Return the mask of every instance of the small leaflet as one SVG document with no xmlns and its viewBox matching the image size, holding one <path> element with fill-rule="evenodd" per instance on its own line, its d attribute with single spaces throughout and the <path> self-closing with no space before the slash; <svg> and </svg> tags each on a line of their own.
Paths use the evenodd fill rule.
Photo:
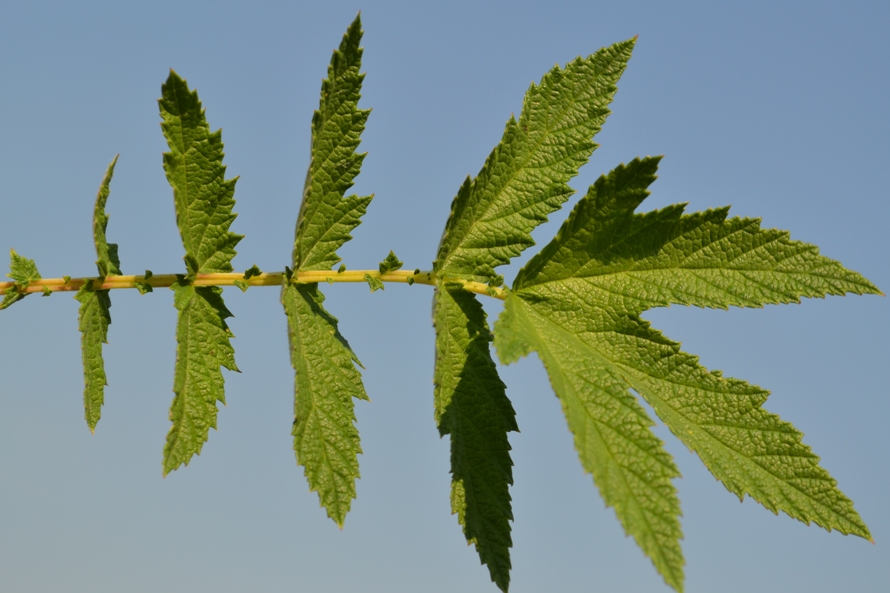
<svg viewBox="0 0 890 593">
<path fill-rule="evenodd" d="M 29 286 L 31 282 L 40 280 L 41 276 L 38 271 L 34 260 L 19 256 L 14 250 L 10 250 L 10 272 L 6 275 L 16 283 L 5 290 L 3 301 L 0 301 L 0 310 L 5 309 L 24 298 L 28 295 L 22 291 Z"/>
<path fill-rule="evenodd" d="M 231 260 L 236 256 L 235 246 L 243 237 L 228 230 L 237 215 L 233 211 L 236 179 L 225 179 L 224 155 L 221 131 L 211 132 L 201 103 L 196 92 L 189 89 L 186 81 L 171 70 L 159 100 L 162 129 L 170 150 L 164 154 L 164 168 L 173 192 L 177 223 L 185 250 L 186 275 L 177 275 L 178 283 L 173 286 L 178 313 L 177 336 L 177 356 L 174 381 L 175 396 L 170 413 L 172 424 L 164 451 L 164 475 L 188 462 L 193 455 L 199 454 L 211 427 L 216 427 L 217 402 L 224 403 L 224 384 L 221 367 L 237 372 L 233 349 L 229 341 L 232 336 L 225 321 L 231 314 L 225 306 L 220 288 L 192 287 L 191 282 L 197 274 L 233 272 Z M 151 292 L 151 286 L 143 282 L 139 292 Z"/>
<path fill-rule="evenodd" d="M 255 263 L 253 266 L 245 271 L 243 276 L 244 280 L 248 280 L 253 277 L 260 276 L 262 272 Z"/>
<path fill-rule="evenodd" d="M 136 281 L 135 285 L 140 294 L 143 295 L 147 293 L 153 292 L 153 286 L 147 282 L 153 275 L 152 270 L 146 270 L 143 277 L 144 281 Z"/>
<path fill-rule="evenodd" d="M 651 421 L 628 389 L 643 397 L 676 437 L 698 454 L 711 473 L 741 499 L 747 494 L 773 512 L 783 511 L 798 520 L 870 539 L 868 528 L 793 426 L 762 408 L 770 392 L 706 368 L 639 316 L 648 309 L 678 304 L 705 307 L 758 307 L 768 303 L 796 303 L 803 297 L 881 292 L 868 280 L 820 254 L 816 247 L 790 239 L 788 232 L 761 228 L 757 219 L 727 218 L 728 208 L 685 214 L 683 204 L 641 214 L 634 212 L 647 196 L 660 158 L 636 159 L 600 178 L 578 203 L 553 239 L 521 269 L 507 296 L 504 311 L 495 325 L 495 344 L 501 361 L 508 364 L 534 351 L 544 363 L 554 389 L 561 401 L 585 469 L 591 473 L 607 504 L 614 507 L 627 533 L 633 536 L 671 587 L 682 591 L 683 578 L 678 506 L 670 479 L 677 475 L 675 466 L 649 428 Z M 603 447 L 622 454 L 602 456 Z"/>
<path fill-rule="evenodd" d="M 434 324 L 436 328 L 435 415 L 441 436 L 450 435 L 452 484 L 451 493 L 452 513 L 457 515 L 468 543 L 474 544 L 482 563 L 488 566 L 491 578 L 501 590 L 506 592 L 509 585 L 511 564 L 509 550 L 512 544 L 510 523 L 513 519 L 509 489 L 513 482 L 508 431 L 518 431 L 514 411 L 490 354 L 489 344 L 492 338 L 481 304 L 457 282 L 437 287 L 434 299 Z"/>
<path fill-rule="evenodd" d="M 384 290 L 385 286 L 381 280 L 366 273 L 363 277 L 368 283 L 370 288 L 371 293 L 372 293 L 378 290 Z"/>
<path fill-rule="evenodd" d="M 102 348 L 107 341 L 108 327 L 111 323 L 110 311 L 111 305 L 108 290 L 95 291 L 86 285 L 76 293 L 75 297 L 80 303 L 78 314 L 78 327 L 82 334 L 81 339 L 82 358 L 84 371 L 84 407 L 85 419 L 91 432 L 94 432 L 101 415 L 101 409 L 104 403 L 104 389 L 107 384 Z"/>
<path fill-rule="evenodd" d="M 403 266 L 403 262 L 399 260 L 392 250 L 388 255 L 378 266 L 380 274 L 384 274 L 393 271 L 399 270 Z"/>
</svg>

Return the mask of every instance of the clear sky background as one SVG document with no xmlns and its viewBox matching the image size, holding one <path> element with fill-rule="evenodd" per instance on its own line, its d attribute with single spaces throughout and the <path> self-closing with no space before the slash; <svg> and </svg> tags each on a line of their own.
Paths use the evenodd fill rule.
<svg viewBox="0 0 890 593">
<path fill-rule="evenodd" d="M 734 214 L 763 217 L 764 226 L 784 228 L 890 291 L 887 172 L 890 159 L 890 4 L 883 2 L 589 2 L 365 2 L 3 2 L 0 17 L 0 247 L 35 259 L 44 277 L 95 275 L 90 219 L 95 193 L 109 160 L 121 153 L 109 203 L 109 240 L 119 243 L 124 273 L 182 271 L 182 248 L 160 154 L 165 150 L 156 101 L 171 66 L 200 92 L 212 129 L 223 128 L 228 173 L 239 176 L 234 232 L 245 234 L 234 267 L 282 271 L 290 253 L 308 155 L 310 120 L 332 50 L 359 9 L 364 23 L 364 106 L 373 108 L 362 146 L 369 153 L 355 191 L 377 194 L 363 223 L 340 253 L 350 269 L 373 268 L 392 248 L 410 268 L 429 268 L 454 195 L 465 176 L 477 172 L 530 85 L 552 67 L 637 34 L 640 38 L 593 157 L 572 184 L 581 194 L 600 174 L 639 155 L 666 154 L 645 210 L 683 201 L 693 210 L 732 204 Z M 69 295 L 29 299 L 0 314 L 0 590 L 13 592 L 496 591 L 473 548 L 467 547 L 449 507 L 448 441 L 439 439 L 432 416 L 433 340 L 429 287 L 392 285 L 372 295 L 364 284 L 326 287 L 327 305 L 367 369 L 363 375 L 372 402 L 356 404 L 363 449 L 358 496 L 342 532 L 326 517 L 295 463 L 291 440 L 293 372 L 288 361 L 285 319 L 275 289 L 226 290 L 240 374 L 226 373 L 227 404 L 200 457 L 162 480 L 161 457 L 172 395 L 175 313 L 171 292 L 114 291 L 105 408 L 94 436 L 83 421 L 77 304 Z M 658 430 L 679 463 L 688 592 L 890 591 L 888 340 L 890 300 L 852 296 L 756 310 L 715 311 L 672 307 L 645 316 L 709 367 L 773 390 L 767 408 L 797 425 L 871 528 L 876 545 L 773 515 L 751 500 L 740 503 L 661 425 Z M 523 431 L 511 436 L 515 466 L 513 591 L 669 591 L 650 563 L 624 533 L 580 466 L 561 412 L 538 359 L 500 369 Z M 534 233 L 539 245 L 550 241 L 565 211 Z M 509 282 L 534 248 L 504 271 Z M 491 321 L 501 309 L 486 302 Z"/>
</svg>

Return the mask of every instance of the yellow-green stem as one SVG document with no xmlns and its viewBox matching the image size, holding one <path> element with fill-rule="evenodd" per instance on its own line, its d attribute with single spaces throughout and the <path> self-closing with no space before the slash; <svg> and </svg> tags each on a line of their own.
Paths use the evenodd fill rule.
<svg viewBox="0 0 890 593">
<path fill-rule="evenodd" d="M 183 275 L 171 274 L 155 274 L 147 278 L 143 276 L 108 276 L 99 283 L 96 277 L 76 278 L 54 278 L 31 281 L 26 288 L 19 287 L 19 291 L 24 294 L 35 293 L 44 293 L 46 288 L 53 292 L 77 291 L 88 282 L 93 282 L 93 290 L 128 289 L 136 288 L 138 284 L 149 285 L 153 288 L 169 287 L 178 281 Z M 367 282 L 366 275 L 384 282 L 427 284 L 435 286 L 439 280 L 434 272 L 428 271 L 413 272 L 400 270 L 382 274 L 377 270 L 347 270 L 342 272 L 332 271 L 296 271 L 290 281 L 297 283 L 342 282 Z M 191 283 L 196 286 L 233 286 L 237 283 L 243 286 L 281 286 L 284 279 L 284 272 L 261 273 L 246 279 L 242 273 L 222 273 L 198 274 Z M 503 288 L 494 288 L 484 283 L 453 279 L 457 282 L 461 282 L 468 291 L 504 300 L 506 295 Z M 11 287 L 17 286 L 12 282 L 0 282 L 0 295 Z"/>
</svg>

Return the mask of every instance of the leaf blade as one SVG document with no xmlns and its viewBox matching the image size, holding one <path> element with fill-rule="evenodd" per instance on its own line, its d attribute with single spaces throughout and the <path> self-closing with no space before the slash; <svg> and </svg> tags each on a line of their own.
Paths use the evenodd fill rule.
<svg viewBox="0 0 890 593">
<path fill-rule="evenodd" d="M 28 287 L 30 283 L 41 279 L 41 276 L 35 264 L 34 260 L 18 255 L 13 248 L 10 251 L 10 272 L 6 275 L 13 280 L 15 284 L 6 289 L 3 300 L 0 303 L 0 310 L 5 309 L 26 297 L 27 293 L 21 292 L 20 289 L 24 289 Z"/>
<path fill-rule="evenodd" d="M 514 293 L 509 293 L 504 311 L 495 326 L 495 345 L 502 362 L 511 363 L 533 351 L 537 352 L 546 369 L 553 388 L 562 405 L 583 468 L 593 476 L 594 482 L 607 506 L 613 507 L 626 533 L 634 537 L 638 545 L 650 559 L 667 584 L 679 591 L 684 590 L 683 557 L 681 547 L 680 505 L 672 479 L 681 475 L 660 440 L 651 432 L 652 420 L 628 390 L 629 385 L 622 373 L 568 327 L 557 325 L 542 309 L 543 303 L 529 304 Z"/>
<path fill-rule="evenodd" d="M 233 212 L 235 179 L 225 180 L 226 167 L 222 163 L 224 155 L 221 131 L 211 132 L 201 103 L 196 92 L 189 89 L 186 81 L 172 71 L 162 87 L 162 97 L 158 100 L 162 121 L 161 126 L 170 150 L 164 154 L 164 167 L 168 181 L 173 189 L 177 223 L 186 253 L 185 259 L 189 275 L 200 273 L 225 273 L 234 271 L 231 262 L 236 253 L 235 246 L 243 237 L 228 230 L 237 215 Z"/>
<path fill-rule="evenodd" d="M 288 285 L 283 288 L 281 298 L 288 321 L 288 333 L 292 365 L 295 369 L 293 438 L 297 462 L 302 465 L 311 491 L 318 492 L 320 502 L 328 514 L 341 528 L 356 493 L 355 482 L 360 476 L 357 456 L 362 452 L 356 427 L 353 399 L 368 400 L 356 365 L 358 360 L 338 330 L 337 320 L 322 307 L 324 298 L 317 284 Z"/>
<path fill-rule="evenodd" d="M 84 372 L 84 407 L 85 419 L 92 434 L 101 416 L 101 409 L 104 403 L 104 389 L 107 384 L 107 378 L 104 368 L 104 361 L 102 352 L 103 344 L 107 343 L 108 328 L 111 323 L 110 309 L 111 305 L 108 290 L 94 290 L 86 285 L 76 293 L 74 298 L 80 302 L 78 313 L 78 328 L 82 334 L 81 339 L 81 347 Z"/>
<path fill-rule="evenodd" d="M 108 166 L 97 194 L 93 218 L 93 237 L 98 259 L 96 263 L 100 277 L 104 277 L 121 274 L 117 244 L 111 244 L 107 242 L 106 231 L 110 215 L 104 211 L 110 192 L 110 184 L 119 155 L 116 155 Z"/>
<path fill-rule="evenodd" d="M 183 465 L 187 465 L 194 455 L 199 455 L 209 436 L 209 429 L 217 426 L 217 402 L 225 404 L 224 383 L 221 367 L 238 373 L 230 340 L 233 336 L 225 320 L 233 316 L 224 305 L 219 287 L 197 287 L 187 284 L 175 284 L 172 288 L 174 292 L 174 304 L 178 311 L 177 336 L 177 353 L 174 381 L 174 398 L 170 411 L 171 428 L 168 433 L 164 450 L 163 471 L 165 475 Z"/>
<path fill-rule="evenodd" d="M 629 60 L 635 40 L 628 40 L 603 49 L 585 59 L 578 58 L 563 68 L 556 67 L 545 76 L 539 85 L 532 85 L 526 94 L 519 122 L 512 118 L 507 123 L 502 140 L 491 153 L 476 178 L 466 180 L 455 198 L 434 265 L 437 272 L 483 282 L 496 276 L 493 268 L 509 263 L 510 259 L 532 245 L 531 231 L 564 203 L 573 192 L 566 184 L 578 171 L 596 147 L 591 138 L 599 131 L 609 112 L 607 106 L 617 90 L 616 84 Z"/>
<path fill-rule="evenodd" d="M 483 310 L 474 295 L 462 289 L 459 284 L 439 284 L 434 299 L 434 322 L 436 333 L 435 406 L 440 436 L 451 435 L 452 513 L 457 515 L 468 542 L 475 544 L 482 563 L 488 566 L 491 578 L 501 590 L 508 591 L 511 565 L 509 551 L 512 544 L 510 522 L 513 518 L 509 488 L 513 481 L 508 432 L 518 430 L 513 409 L 490 355 L 489 344 L 491 337 Z"/>
<path fill-rule="evenodd" d="M 313 114 L 311 158 L 295 233 L 295 243 L 292 258 L 292 268 L 296 270 L 327 270 L 341 260 L 335 251 L 351 238 L 350 232 L 358 226 L 373 196 L 344 196 L 358 174 L 366 154 L 356 153 L 370 110 L 358 109 L 364 75 L 360 73 L 363 49 L 359 46 L 362 35 L 360 14 L 348 28 L 338 49 L 333 52 L 327 78 L 323 81 L 319 109 Z"/>
</svg>

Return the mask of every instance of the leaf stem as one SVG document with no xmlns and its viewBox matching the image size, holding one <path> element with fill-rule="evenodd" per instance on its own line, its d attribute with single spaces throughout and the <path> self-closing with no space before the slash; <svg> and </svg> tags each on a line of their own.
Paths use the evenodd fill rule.
<svg viewBox="0 0 890 593">
<path fill-rule="evenodd" d="M 53 292 L 77 291 L 89 282 L 93 283 L 93 290 L 131 289 L 140 284 L 158 288 L 170 287 L 182 278 L 182 274 L 154 274 L 149 276 L 115 275 L 104 278 L 89 277 L 77 278 L 49 278 L 32 281 L 26 287 L 10 282 L 0 282 L 0 294 L 15 286 L 21 294 L 44 293 L 46 288 Z M 348 270 L 341 272 L 331 271 L 300 271 L 293 274 L 291 282 L 295 283 L 344 282 L 360 283 L 367 282 L 367 275 L 382 282 L 420 284 L 435 286 L 439 281 L 434 271 L 423 271 L 415 272 L 403 270 L 392 271 L 382 274 L 377 270 Z M 197 274 L 192 282 L 193 286 L 233 286 L 237 283 L 249 286 L 281 286 L 285 281 L 285 274 L 281 272 L 261 273 L 246 279 L 243 273 L 221 273 Z M 503 288 L 491 287 L 487 284 L 454 278 L 453 281 L 462 283 L 465 289 L 471 292 L 503 300 L 507 297 Z"/>
</svg>

